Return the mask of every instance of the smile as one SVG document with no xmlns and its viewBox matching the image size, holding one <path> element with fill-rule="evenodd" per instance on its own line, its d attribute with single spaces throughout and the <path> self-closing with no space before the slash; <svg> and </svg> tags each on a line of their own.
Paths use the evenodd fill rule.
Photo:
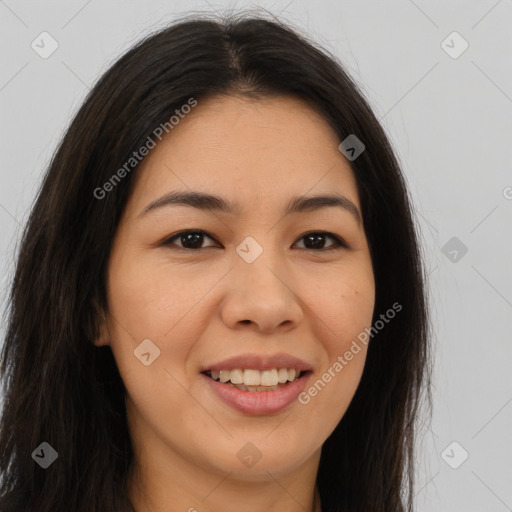
<svg viewBox="0 0 512 512">
<path fill-rule="evenodd" d="M 266 415 L 280 412 L 286 409 L 295 402 L 299 403 L 297 399 L 299 395 L 305 388 L 312 371 L 300 371 L 284 368 L 265 370 L 239 369 L 222 371 L 222 379 L 228 379 L 221 383 L 221 371 L 205 371 L 200 374 L 214 398 L 220 400 L 219 404 L 227 405 L 236 410 L 245 414 L 256 415 Z M 260 385 L 247 385 L 246 382 L 256 382 L 259 377 Z M 266 382 L 275 383 L 276 377 L 278 382 L 274 385 L 261 385 Z M 233 383 L 231 379 L 241 384 Z M 279 382 L 280 375 L 283 382 Z M 212 378 L 215 374 L 216 379 Z M 284 381 L 286 372 L 286 381 Z"/>
<path fill-rule="evenodd" d="M 209 371 L 205 372 L 206 375 L 217 382 L 224 383 L 242 391 L 255 392 L 275 391 L 280 389 L 288 383 L 299 379 L 304 372 L 293 368 L 289 369 L 285 368 L 274 368 L 262 371 L 255 369 L 239 369 L 214 371 Z"/>
</svg>

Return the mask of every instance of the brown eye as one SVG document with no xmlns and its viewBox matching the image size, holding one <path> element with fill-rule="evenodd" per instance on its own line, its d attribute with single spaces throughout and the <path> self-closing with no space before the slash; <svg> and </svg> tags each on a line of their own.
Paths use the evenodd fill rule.
<svg viewBox="0 0 512 512">
<path fill-rule="evenodd" d="M 178 233 L 165 240 L 161 245 L 180 249 L 196 251 L 214 246 L 203 247 L 204 239 L 216 240 L 204 231 L 200 230 L 186 230 Z M 304 240 L 304 245 L 303 249 L 318 252 L 323 252 L 348 247 L 344 241 L 331 233 L 319 231 L 321 232 L 311 232 L 302 236 L 299 240 Z M 334 243 L 325 248 L 326 239 L 331 239 Z"/>
<path fill-rule="evenodd" d="M 342 247 L 346 248 L 347 244 L 338 237 L 330 233 L 326 232 L 313 232 L 303 235 L 299 240 L 304 240 L 305 248 L 306 250 L 321 251 L 326 251 L 336 249 Z M 323 247 L 325 243 L 325 239 L 329 239 L 334 240 L 334 244 L 326 248 Z"/>
<path fill-rule="evenodd" d="M 189 230 L 180 232 L 165 240 L 162 244 L 166 246 L 176 245 L 175 240 L 182 244 L 177 246 L 179 248 L 191 250 L 196 250 L 203 249 L 202 245 L 205 238 L 214 239 L 205 232 L 200 230 Z"/>
</svg>

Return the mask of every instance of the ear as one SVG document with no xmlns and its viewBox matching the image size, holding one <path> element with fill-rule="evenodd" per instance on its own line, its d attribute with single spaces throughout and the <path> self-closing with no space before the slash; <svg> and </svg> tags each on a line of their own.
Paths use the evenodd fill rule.
<svg viewBox="0 0 512 512">
<path fill-rule="evenodd" d="M 108 328 L 108 321 L 104 316 L 100 316 L 99 321 L 99 333 L 97 337 L 94 341 L 94 345 L 98 347 L 101 346 L 106 346 L 110 344 L 110 340 Z"/>
<path fill-rule="evenodd" d="M 102 346 L 106 346 L 110 344 L 110 338 L 108 326 L 107 314 L 95 302 L 94 307 L 96 314 L 96 319 L 98 326 L 98 334 L 96 338 L 93 342 L 94 345 L 98 347 Z"/>
</svg>

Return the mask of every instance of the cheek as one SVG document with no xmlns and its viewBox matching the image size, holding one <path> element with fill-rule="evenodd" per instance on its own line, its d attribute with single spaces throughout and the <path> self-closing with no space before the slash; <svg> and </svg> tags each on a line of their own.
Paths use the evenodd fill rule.
<svg viewBox="0 0 512 512">
<path fill-rule="evenodd" d="M 187 323 L 187 316 L 201 300 L 207 290 L 215 284 L 215 276 L 206 274 L 195 278 L 184 269 L 169 267 L 157 261 L 128 254 L 113 260 L 109 276 L 109 306 L 113 315 L 120 321 L 128 332 L 138 339 L 153 338 L 161 340 L 167 337 L 174 337 L 173 333 L 179 330 L 182 325 Z"/>
<path fill-rule="evenodd" d="M 140 379 L 146 367 L 136 356 L 141 345 L 149 349 L 139 354 L 149 352 L 151 364 L 147 368 L 152 370 L 161 367 L 166 354 L 162 342 L 163 334 L 172 330 L 180 315 L 179 305 L 171 304 L 169 297 L 173 295 L 174 290 L 168 290 L 167 294 L 163 293 L 166 283 L 155 279 L 155 270 L 148 266 L 141 265 L 132 252 L 119 250 L 113 254 L 109 270 L 108 289 L 108 302 L 111 321 L 109 327 L 111 346 L 120 372 L 128 388 L 130 381 Z M 153 370 L 145 374 L 154 374 Z"/>
<path fill-rule="evenodd" d="M 371 325 L 375 301 L 375 287 L 373 273 L 366 266 L 359 269 L 355 268 L 346 271 L 329 273 L 319 282 L 317 281 L 309 303 L 312 312 L 317 320 L 316 324 L 320 330 L 317 334 L 319 339 L 323 340 L 330 353 L 331 358 L 333 351 L 338 352 L 344 349 L 345 345 L 350 345 L 352 339 L 356 338 L 358 334 Z"/>
<path fill-rule="evenodd" d="M 155 411 L 170 424 L 174 409 L 184 407 L 189 397 L 179 384 L 185 381 L 185 364 L 188 355 L 203 326 L 190 320 L 200 299 L 212 284 L 208 281 L 200 286 L 191 284 L 182 272 L 170 272 L 154 264 L 145 265 L 143 261 L 125 251 L 123 255 L 112 259 L 109 276 L 108 300 L 111 319 L 110 329 L 111 348 L 131 403 L 142 417 L 150 421 L 155 421 Z M 147 366 L 137 357 L 148 352 L 150 362 Z M 142 353 L 141 346 L 146 347 Z"/>
<path fill-rule="evenodd" d="M 366 329 L 371 328 L 375 302 L 375 286 L 373 273 L 370 265 L 351 266 L 350 271 L 340 271 L 327 276 L 315 287 L 315 291 L 311 298 L 311 307 L 316 331 L 315 336 L 322 344 L 325 351 L 320 374 L 320 381 L 312 391 L 310 398 L 317 397 L 315 401 L 317 407 L 337 412 L 338 416 L 346 409 L 356 390 L 362 374 L 366 358 L 367 348 L 365 341 Z M 325 387 L 330 389 L 323 393 Z M 332 408 L 334 402 L 336 406 Z"/>
<path fill-rule="evenodd" d="M 321 341 L 325 351 L 321 367 L 299 398 L 305 412 L 313 411 L 307 417 L 315 418 L 319 415 L 324 419 L 320 425 L 312 419 L 305 419 L 311 423 L 310 429 L 318 429 L 318 435 L 325 440 L 341 420 L 354 396 L 360 382 L 366 360 L 367 346 L 361 333 L 371 327 L 375 300 L 375 290 L 373 273 L 363 270 L 359 273 L 355 271 L 347 275 L 345 279 L 327 279 L 323 288 L 317 288 L 312 302 L 314 306 L 312 312 L 315 316 L 316 338 Z"/>
</svg>

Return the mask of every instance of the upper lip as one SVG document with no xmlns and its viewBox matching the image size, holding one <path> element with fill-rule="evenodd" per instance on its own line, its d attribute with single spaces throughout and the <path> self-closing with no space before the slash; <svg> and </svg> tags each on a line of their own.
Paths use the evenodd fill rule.
<svg viewBox="0 0 512 512">
<path fill-rule="evenodd" d="M 205 366 L 201 370 L 201 372 L 241 369 L 251 369 L 264 370 L 285 368 L 290 369 L 294 369 L 304 371 L 313 371 L 312 365 L 300 359 L 285 353 L 279 353 L 271 355 L 252 354 L 248 353 L 229 358 L 225 360 L 209 365 Z"/>
</svg>

